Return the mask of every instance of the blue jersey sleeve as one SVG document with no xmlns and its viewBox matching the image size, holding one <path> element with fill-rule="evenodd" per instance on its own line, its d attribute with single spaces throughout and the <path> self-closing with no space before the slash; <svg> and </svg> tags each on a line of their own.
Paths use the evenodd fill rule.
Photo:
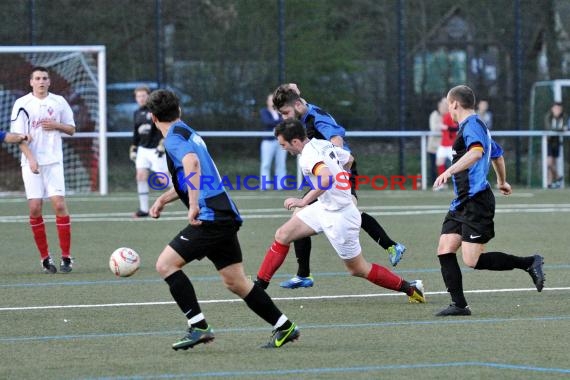
<svg viewBox="0 0 570 380">
<path fill-rule="evenodd" d="M 344 127 L 340 126 L 332 116 L 320 108 L 312 104 L 308 104 L 308 114 L 314 116 L 314 127 L 326 140 L 330 141 L 331 138 L 335 136 L 345 137 L 346 131 Z"/>
<path fill-rule="evenodd" d="M 480 145 L 485 150 L 488 146 L 488 142 L 490 138 L 487 133 L 487 130 L 483 129 L 480 125 L 473 120 L 469 120 L 465 126 L 464 125 L 463 136 L 467 149 L 474 145 Z"/>
<path fill-rule="evenodd" d="M 6 136 L 6 132 L 2 131 L 0 131 L 0 142 L 3 142 L 4 141 Z"/>
<path fill-rule="evenodd" d="M 496 159 L 502 156 L 504 152 L 501 146 L 493 140 L 491 140 L 491 159 Z"/>
<path fill-rule="evenodd" d="M 346 133 L 344 128 L 339 126 L 336 124 L 331 124 L 324 119 L 317 119 L 315 122 L 315 127 L 328 141 L 335 136 L 339 136 L 344 138 Z"/>
<path fill-rule="evenodd" d="M 182 159 L 189 153 L 197 153 L 192 143 L 188 139 L 189 134 L 181 133 L 175 129 L 171 134 L 168 134 L 164 141 L 165 148 L 169 153 L 175 163 L 176 164 L 182 166 Z M 182 131 L 180 132 L 184 132 L 186 131 L 179 127 Z"/>
</svg>

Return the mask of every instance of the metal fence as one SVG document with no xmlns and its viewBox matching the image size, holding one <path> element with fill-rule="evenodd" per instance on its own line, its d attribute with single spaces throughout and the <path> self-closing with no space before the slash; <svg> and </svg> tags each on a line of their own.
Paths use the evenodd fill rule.
<svg viewBox="0 0 570 380">
<path fill-rule="evenodd" d="M 518 130 L 527 125 L 528 94 L 534 81 L 566 75 L 563 52 L 551 47 L 559 46 L 557 39 L 564 31 L 555 31 L 556 19 L 567 20 L 559 1 L 498 0 L 493 2 L 475 2 L 468 0 L 355 0 L 120 0 L 8 0 L 3 3 L 4 13 L 9 14 L 0 27 L 5 45 L 90 45 L 95 42 L 107 47 L 108 82 L 156 81 L 160 84 L 176 86 L 190 95 L 198 113 L 193 116 L 203 130 L 236 130 L 245 125 L 252 125 L 267 93 L 284 81 L 297 82 L 301 87 L 305 98 L 329 111 L 340 123 L 353 130 L 420 130 L 439 99 L 453 85 L 466 83 L 475 89 L 477 96 L 488 98 L 495 115 L 495 129 Z"/>
</svg>

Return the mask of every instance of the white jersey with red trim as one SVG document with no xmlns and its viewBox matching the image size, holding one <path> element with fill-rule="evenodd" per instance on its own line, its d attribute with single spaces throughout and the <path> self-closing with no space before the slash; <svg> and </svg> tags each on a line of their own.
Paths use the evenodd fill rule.
<svg viewBox="0 0 570 380">
<path fill-rule="evenodd" d="M 61 96 L 49 93 L 45 98 L 41 99 L 30 93 L 15 101 L 12 112 L 11 119 L 11 132 L 31 135 L 33 141 L 28 145 L 39 165 L 46 165 L 56 163 L 63 163 L 62 139 L 60 131 L 47 131 L 43 130 L 40 124 L 42 120 L 49 120 L 68 125 L 75 126 L 73 115 L 71 108 L 65 99 Z M 21 162 L 21 166 L 28 165 L 26 157 L 22 153 Z"/>
<path fill-rule="evenodd" d="M 318 180 L 317 176 L 319 172 L 323 167 L 327 167 L 332 175 L 332 180 L 326 191 L 317 198 L 324 208 L 331 211 L 343 209 L 348 205 L 352 205 L 353 201 L 350 188 L 349 175 L 343 167 L 350 160 L 350 153 L 343 149 L 331 144 L 328 140 L 311 139 L 304 147 L 299 157 L 299 163 L 303 176 L 310 181 L 313 189 L 325 189 L 323 182 Z"/>
</svg>

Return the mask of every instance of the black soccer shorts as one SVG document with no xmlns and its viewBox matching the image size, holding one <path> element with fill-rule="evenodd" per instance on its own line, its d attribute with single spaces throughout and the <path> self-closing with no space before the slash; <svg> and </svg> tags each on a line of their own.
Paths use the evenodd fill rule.
<svg viewBox="0 0 570 380">
<path fill-rule="evenodd" d="M 495 236 L 494 228 L 495 200 L 492 189 L 489 188 L 477 194 L 465 202 L 455 211 L 449 211 L 444 220 L 442 227 L 441 234 L 458 234 L 462 236 L 462 241 L 473 243 L 485 244 Z"/>
<path fill-rule="evenodd" d="M 169 244 L 184 260 L 188 263 L 194 260 L 200 260 L 206 257 L 213 263 L 218 271 L 230 265 L 242 262 L 242 253 L 237 234 L 241 224 L 234 222 L 209 222 L 203 221 L 200 226 L 195 226 L 189 225 L 177 234 Z"/>
</svg>

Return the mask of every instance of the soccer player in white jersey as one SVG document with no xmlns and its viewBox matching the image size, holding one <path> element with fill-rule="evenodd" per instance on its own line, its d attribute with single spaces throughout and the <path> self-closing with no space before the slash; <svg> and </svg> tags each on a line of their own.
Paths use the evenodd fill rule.
<svg viewBox="0 0 570 380">
<path fill-rule="evenodd" d="M 65 200 L 65 186 L 63 164 L 62 139 L 61 134 L 73 135 L 75 131 L 75 125 L 72 109 L 63 97 L 49 92 L 50 80 L 48 69 L 38 66 L 31 70 L 30 80 L 31 92 L 15 101 L 11 117 L 11 132 L 30 135 L 32 139 L 29 144 L 20 144 L 22 175 L 28 202 L 30 217 L 29 219 L 35 242 L 40 254 L 43 269 L 45 273 L 56 273 L 57 269 L 50 255 L 42 213 L 43 199 L 49 197 L 56 216 L 56 225 L 61 251 L 60 271 L 64 273 L 72 272 L 72 259 L 70 255 L 71 235 L 70 217 Z"/>
<path fill-rule="evenodd" d="M 352 162 L 352 156 L 346 151 L 325 140 L 313 139 L 309 140 L 305 129 L 299 120 L 287 119 L 279 124 L 275 129 L 275 134 L 281 147 L 290 153 L 299 156 L 299 162 L 303 175 L 311 181 L 311 190 L 302 198 L 287 198 L 284 202 L 285 208 L 290 209 L 297 207 L 303 207 L 275 232 L 275 240 L 269 248 L 258 272 L 258 281 L 269 282 L 274 274 L 284 261 L 291 243 L 298 239 L 323 232 L 345 265 L 351 275 L 364 278 L 377 285 L 389 289 L 406 293 L 411 303 L 425 303 L 423 284 L 419 280 L 408 282 L 387 268 L 375 263 L 370 263 L 363 257 L 359 240 L 361 217 L 350 189 L 349 175 L 346 171 Z M 318 202 L 311 203 L 317 198 Z"/>
</svg>

